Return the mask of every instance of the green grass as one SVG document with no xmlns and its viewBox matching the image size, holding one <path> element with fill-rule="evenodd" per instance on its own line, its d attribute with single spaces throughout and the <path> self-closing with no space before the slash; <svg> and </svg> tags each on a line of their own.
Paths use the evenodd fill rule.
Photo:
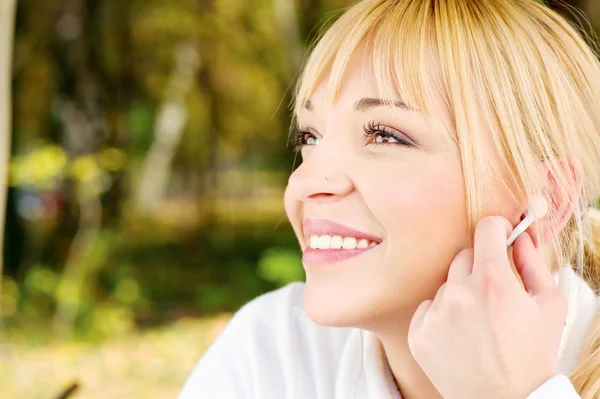
<svg viewBox="0 0 600 399">
<path fill-rule="evenodd" d="M 202 354 L 226 324 L 231 315 L 225 314 L 220 316 L 206 319 L 182 319 L 171 325 L 142 333 L 133 334 L 120 339 L 95 344 L 77 343 L 57 343 L 35 348 L 20 343 L 0 345 L 0 390 L 2 398 L 52 399 L 72 382 L 79 381 L 80 388 L 72 399 L 139 398 L 175 398 Z"/>
</svg>

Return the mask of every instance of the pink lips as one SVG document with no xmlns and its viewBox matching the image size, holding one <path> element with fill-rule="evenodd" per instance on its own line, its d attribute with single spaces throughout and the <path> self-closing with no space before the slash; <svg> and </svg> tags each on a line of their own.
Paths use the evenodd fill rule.
<svg viewBox="0 0 600 399">
<path fill-rule="evenodd" d="M 336 235 L 344 237 L 354 237 L 358 239 L 365 239 L 379 243 L 383 240 L 381 238 L 365 233 L 331 221 L 323 219 L 305 219 L 303 224 L 305 237 L 309 237 L 312 235 Z M 326 250 L 307 247 L 304 252 L 302 260 L 305 265 L 319 265 L 337 263 L 352 258 L 372 249 L 376 247 L 363 248 L 351 250 L 339 249 L 330 249 Z"/>
</svg>

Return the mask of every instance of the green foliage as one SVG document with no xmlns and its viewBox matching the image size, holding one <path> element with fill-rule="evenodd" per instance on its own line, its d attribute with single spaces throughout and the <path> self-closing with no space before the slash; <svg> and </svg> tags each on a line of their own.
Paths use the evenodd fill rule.
<svg viewBox="0 0 600 399">
<path fill-rule="evenodd" d="M 201 309 L 215 309 L 227 307 L 232 301 L 232 299 L 236 294 L 229 285 L 223 284 L 210 284 L 212 285 L 207 285 L 198 289 L 195 300 L 195 305 Z"/>
<path fill-rule="evenodd" d="M 258 263 L 258 273 L 260 277 L 279 286 L 282 286 L 295 281 L 304 281 L 305 276 L 300 256 L 298 250 L 292 250 L 288 248 L 268 248 L 262 255 Z"/>
<path fill-rule="evenodd" d="M 34 187 L 41 191 L 56 190 L 66 178 L 75 182 L 80 189 L 89 195 L 98 195 L 108 190 L 111 183 L 111 174 L 121 171 L 125 167 L 126 157 L 124 152 L 117 148 L 105 148 L 95 154 L 80 156 L 70 160 L 65 150 L 57 145 L 43 145 L 24 154 L 13 157 L 9 167 L 9 181 L 11 186 L 19 186 Z"/>
<path fill-rule="evenodd" d="M 59 280 L 59 277 L 56 272 L 47 268 L 42 265 L 37 265 L 32 267 L 25 277 L 23 286 L 25 295 L 34 295 L 41 294 L 49 296 L 53 296 Z"/>
<path fill-rule="evenodd" d="M 0 297 L 0 305 L 3 312 L 3 317 L 9 317 L 13 316 L 16 312 L 17 308 L 17 304 L 19 300 L 20 296 L 20 286 L 13 279 L 9 277 L 5 277 L 1 282 L 2 286 L 2 294 Z"/>
<path fill-rule="evenodd" d="M 56 145 L 48 145 L 36 149 L 26 154 L 14 157 L 9 167 L 10 175 L 10 183 L 15 186 L 20 185 L 25 185 L 36 186 L 43 190 L 53 189 L 64 174 L 68 160 L 65 151 L 60 147 Z"/>
</svg>

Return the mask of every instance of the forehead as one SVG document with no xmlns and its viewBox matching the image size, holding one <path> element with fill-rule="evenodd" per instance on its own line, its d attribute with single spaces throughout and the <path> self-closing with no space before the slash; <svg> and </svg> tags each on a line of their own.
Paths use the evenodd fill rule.
<svg viewBox="0 0 600 399">
<path fill-rule="evenodd" d="M 356 106 L 358 100 L 366 98 L 373 99 L 380 99 L 388 102 L 390 106 L 404 102 L 400 95 L 389 85 L 388 90 L 382 90 L 378 89 L 374 71 L 372 65 L 372 60 L 368 59 L 364 49 L 359 49 L 353 55 L 344 71 L 340 84 L 340 90 L 331 106 L 335 107 L 339 106 L 345 108 Z M 319 82 L 311 96 L 304 103 L 302 109 L 307 108 L 310 110 L 323 110 L 328 109 L 328 100 L 327 95 L 333 78 L 330 70 Z"/>
</svg>

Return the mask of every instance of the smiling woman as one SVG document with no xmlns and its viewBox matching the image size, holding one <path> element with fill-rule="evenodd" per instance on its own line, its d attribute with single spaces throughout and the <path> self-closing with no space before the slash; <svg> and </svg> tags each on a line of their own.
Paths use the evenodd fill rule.
<svg viewBox="0 0 600 399">
<path fill-rule="evenodd" d="M 240 310 L 198 365 L 182 392 L 180 398 L 477 398 L 600 398 L 600 323 L 597 319 L 599 302 L 594 291 L 600 277 L 600 212 L 592 207 L 600 193 L 600 65 L 589 45 L 561 16 L 533 0 L 363 0 L 343 14 L 316 44 L 298 84 L 294 108 L 295 142 L 303 160 L 289 180 L 284 199 L 286 212 L 302 249 L 306 280 L 258 298 Z M 528 209 L 538 220 L 507 249 L 506 239 L 528 212 L 527 203 L 540 196 L 544 201 L 545 216 Z"/>
</svg>

